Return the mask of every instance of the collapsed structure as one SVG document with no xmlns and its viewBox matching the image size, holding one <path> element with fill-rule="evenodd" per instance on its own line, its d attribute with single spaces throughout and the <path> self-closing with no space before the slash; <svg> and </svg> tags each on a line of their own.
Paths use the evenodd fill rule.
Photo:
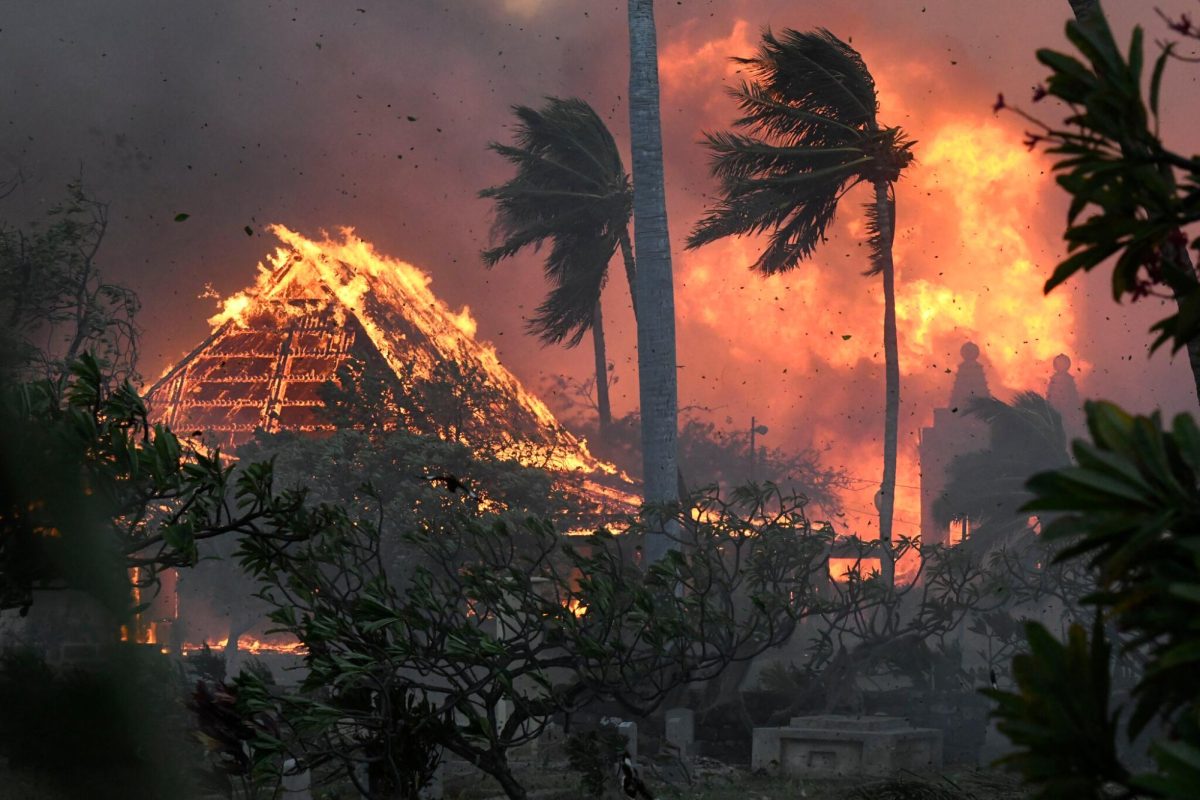
<svg viewBox="0 0 1200 800">
<path fill-rule="evenodd" d="M 225 299 L 222 311 L 210 319 L 212 334 L 159 378 L 147 394 L 153 417 L 179 432 L 201 434 L 206 442 L 228 449 L 247 442 L 257 431 L 289 430 L 326 435 L 343 423 L 331 417 L 323 390 L 349 377 L 374 390 L 360 400 L 385 416 L 380 425 L 456 440 L 479 452 L 545 469 L 560 478 L 566 490 L 597 517 L 628 513 L 638 502 L 631 479 L 592 455 L 585 444 L 561 426 L 547 407 L 501 364 L 493 346 L 475 340 L 476 325 L 467 308 L 457 314 L 431 292 L 429 276 L 410 264 L 381 255 L 347 228 L 340 239 L 311 240 L 278 224 L 268 228 L 283 243 L 260 269 L 255 287 Z M 442 418 L 416 390 L 417 385 L 438 387 L 453 419 Z"/>
</svg>

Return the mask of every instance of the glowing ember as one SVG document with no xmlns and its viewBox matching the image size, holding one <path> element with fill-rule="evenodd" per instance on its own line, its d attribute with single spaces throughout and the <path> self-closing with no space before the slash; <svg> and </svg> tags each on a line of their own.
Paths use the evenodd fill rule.
<svg viewBox="0 0 1200 800">
<path fill-rule="evenodd" d="M 248 635 L 243 635 L 237 641 L 237 647 L 239 651 L 256 655 L 267 653 L 294 655 L 304 655 L 307 651 L 304 645 L 297 641 L 263 641 Z M 223 651 L 228 643 L 228 637 L 217 640 L 209 640 L 201 644 L 191 643 L 183 645 L 181 649 L 184 655 L 202 651 L 206 646 L 212 651 Z"/>
</svg>

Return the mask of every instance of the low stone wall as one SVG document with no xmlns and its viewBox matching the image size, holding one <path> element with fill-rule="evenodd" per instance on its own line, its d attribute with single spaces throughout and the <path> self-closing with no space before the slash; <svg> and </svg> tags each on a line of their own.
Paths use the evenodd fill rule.
<svg viewBox="0 0 1200 800">
<path fill-rule="evenodd" d="M 754 729 L 751 766 L 775 774 L 816 777 L 886 775 L 902 770 L 917 772 L 938 769 L 942 767 L 942 731 L 934 729 L 912 727 L 904 719 L 882 716 L 860 717 L 826 715 L 793 718 L 788 726 L 773 728 Z"/>
</svg>

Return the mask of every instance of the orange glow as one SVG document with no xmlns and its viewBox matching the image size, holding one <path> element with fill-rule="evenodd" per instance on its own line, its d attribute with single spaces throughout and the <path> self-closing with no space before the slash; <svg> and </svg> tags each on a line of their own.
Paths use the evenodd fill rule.
<svg viewBox="0 0 1200 800">
<path fill-rule="evenodd" d="M 566 608 L 576 617 L 582 617 L 587 614 L 588 609 L 587 605 L 583 605 L 578 597 L 571 597 L 566 604 Z"/>
<path fill-rule="evenodd" d="M 237 642 L 238 650 L 255 655 L 269 653 L 295 655 L 304 655 L 307 651 L 304 645 L 297 641 L 263 641 L 249 635 L 242 635 Z M 219 640 L 208 640 L 203 643 L 190 643 L 183 645 L 182 650 L 184 655 L 202 651 L 206 644 L 211 650 L 224 650 L 228 643 L 228 636 Z"/>
<path fill-rule="evenodd" d="M 545 405 L 500 363 L 494 346 L 476 339 L 477 325 L 468 307 L 455 312 L 432 292 L 430 276 L 413 265 L 381 254 L 346 227 L 339 236 L 310 239 L 279 224 L 267 227 L 282 243 L 259 267 L 255 286 L 225 299 L 219 312 L 209 319 L 214 332 L 202 346 L 168 371 L 150 391 L 155 417 L 179 430 L 200 430 L 226 448 L 246 441 L 255 430 L 333 431 L 333 424 L 322 416 L 320 386 L 336 378 L 339 369 L 361 358 L 381 359 L 400 383 L 434 380 L 449 362 L 480 376 L 493 393 L 487 402 L 466 409 L 477 429 L 489 431 L 490 441 L 470 442 L 462 424 L 457 427 L 459 440 L 491 455 L 559 473 L 576 473 L 574 491 L 583 494 L 591 505 L 621 514 L 639 503 L 630 478 L 592 455 L 585 442 L 564 429 Z M 481 512 L 496 507 L 492 499 L 480 497 Z"/>
<path fill-rule="evenodd" d="M 866 579 L 874 573 L 878 574 L 881 570 L 881 559 L 875 558 L 830 557 L 828 569 L 830 578 L 836 582 L 841 583 L 848 582 L 851 575 L 856 575 L 861 579 Z"/>
<path fill-rule="evenodd" d="M 992 393 L 1006 400 L 1013 391 L 1045 391 L 1052 359 L 1060 352 L 1073 356 L 1076 379 L 1086 380 L 1092 366 L 1079 360 L 1076 340 L 1078 321 L 1069 289 L 1043 296 L 1042 285 L 1062 250 L 1060 223 L 1046 214 L 1057 194 L 1044 153 L 1026 151 L 1020 126 L 989 113 L 991 95 L 965 98 L 920 55 L 891 49 L 881 42 L 856 42 L 879 84 L 881 123 L 901 123 L 916 142 L 916 161 L 897 184 L 897 228 L 893 251 L 896 273 L 901 405 L 893 536 L 918 536 L 921 513 L 917 434 L 937 406 L 946 406 L 963 342 L 977 342 Z M 846 469 L 853 483 L 839 495 L 847 513 L 837 519 L 838 529 L 866 539 L 878 538 L 879 519 L 873 502 L 882 474 L 883 405 L 883 299 L 880 279 L 861 276 L 867 265 L 865 221 L 860 209 L 872 193 L 860 186 L 843 198 L 827 240 L 809 260 L 787 274 L 765 277 L 748 271 L 765 245 L 758 237 L 730 239 L 678 255 L 676 300 L 680 321 L 680 394 L 688 403 L 756 415 L 772 428 L 767 446 L 823 448 L 825 464 Z M 690 119 L 707 130 L 728 129 L 738 110 L 723 91 L 742 77 L 728 57 L 750 55 L 758 45 L 758 25 L 737 19 L 721 34 L 703 39 L 691 28 L 683 29 L 662 47 L 664 106 L 690 108 Z M 695 193 L 680 200 L 676 218 L 697 219 L 704 201 Z M 714 181 L 698 177 L 704 162 L 697 157 L 690 167 L 707 192 Z M 947 95 L 945 103 L 930 104 L 929 90 Z M 711 353 L 725 354 L 714 365 Z"/>
</svg>

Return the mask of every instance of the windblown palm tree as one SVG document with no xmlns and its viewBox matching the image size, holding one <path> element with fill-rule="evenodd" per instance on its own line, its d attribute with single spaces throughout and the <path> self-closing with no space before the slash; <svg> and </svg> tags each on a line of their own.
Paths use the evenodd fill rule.
<svg viewBox="0 0 1200 800">
<path fill-rule="evenodd" d="M 900 128 L 879 126 L 875 84 L 859 53 L 824 29 L 813 32 L 786 30 L 777 38 L 768 29 L 754 57 L 733 59 L 747 68 L 752 78 L 731 91 L 744 115 L 733 124 L 744 131 L 707 134 L 713 173 L 721 183 L 721 199 L 697 225 L 687 243 L 692 249 L 731 235 L 768 234 L 768 244 L 752 268 L 767 275 L 790 270 L 813 254 L 833 219 L 840 200 L 851 187 L 864 182 L 873 187 L 874 199 L 865 208 L 870 236 L 870 266 L 865 275 L 882 277 L 885 303 L 884 334 L 886 390 L 883 476 L 879 496 L 881 540 L 890 543 L 896 467 L 899 394 L 899 375 L 892 248 L 895 218 L 894 184 L 912 160 L 912 144 Z M 893 565 L 886 558 L 884 564 L 890 581 Z"/>
<path fill-rule="evenodd" d="M 576 347 L 590 329 L 594 339 L 598 413 L 602 432 L 611 424 L 601 300 L 610 262 L 617 248 L 621 248 L 632 295 L 635 269 L 628 229 L 633 204 L 631 185 L 613 137 L 595 111 L 583 100 L 548 98 L 542 110 L 517 105 L 513 110 L 519 121 L 513 146 L 495 143 L 488 146 L 517 167 L 516 175 L 506 183 L 482 191 L 479 196 L 497 201 L 493 236 L 500 242 L 481 254 L 489 268 L 527 247 L 539 248 L 548 240 L 552 242 L 544 267 L 552 289 L 528 323 L 528 329 L 545 343 Z"/>
<path fill-rule="evenodd" d="M 941 496 L 934 504 L 933 514 L 939 525 L 945 528 L 953 519 L 967 517 L 974 530 L 972 548 L 986 549 L 1008 535 L 1024 529 L 1028 515 L 1019 509 L 1034 498 L 1025 485 L 1034 474 L 1069 466 L 1067 436 L 1060 413 L 1040 393 L 1022 392 L 1009 403 L 990 397 L 975 397 L 965 412 L 983 420 L 990 428 L 989 445 L 985 450 L 958 455 L 947 468 L 947 481 Z"/>
<path fill-rule="evenodd" d="M 673 280 L 666 210 L 662 149 L 656 33 L 652 0 L 628 0 L 628 19 L 630 39 L 630 118 L 636 248 L 639 259 L 637 277 L 639 391 L 642 429 L 644 496 L 647 502 L 667 503 L 681 499 L 682 479 L 677 466 L 678 432 L 678 405 Z M 645 556 L 652 562 L 667 551 L 668 539 L 663 530 L 648 538 Z"/>
</svg>

